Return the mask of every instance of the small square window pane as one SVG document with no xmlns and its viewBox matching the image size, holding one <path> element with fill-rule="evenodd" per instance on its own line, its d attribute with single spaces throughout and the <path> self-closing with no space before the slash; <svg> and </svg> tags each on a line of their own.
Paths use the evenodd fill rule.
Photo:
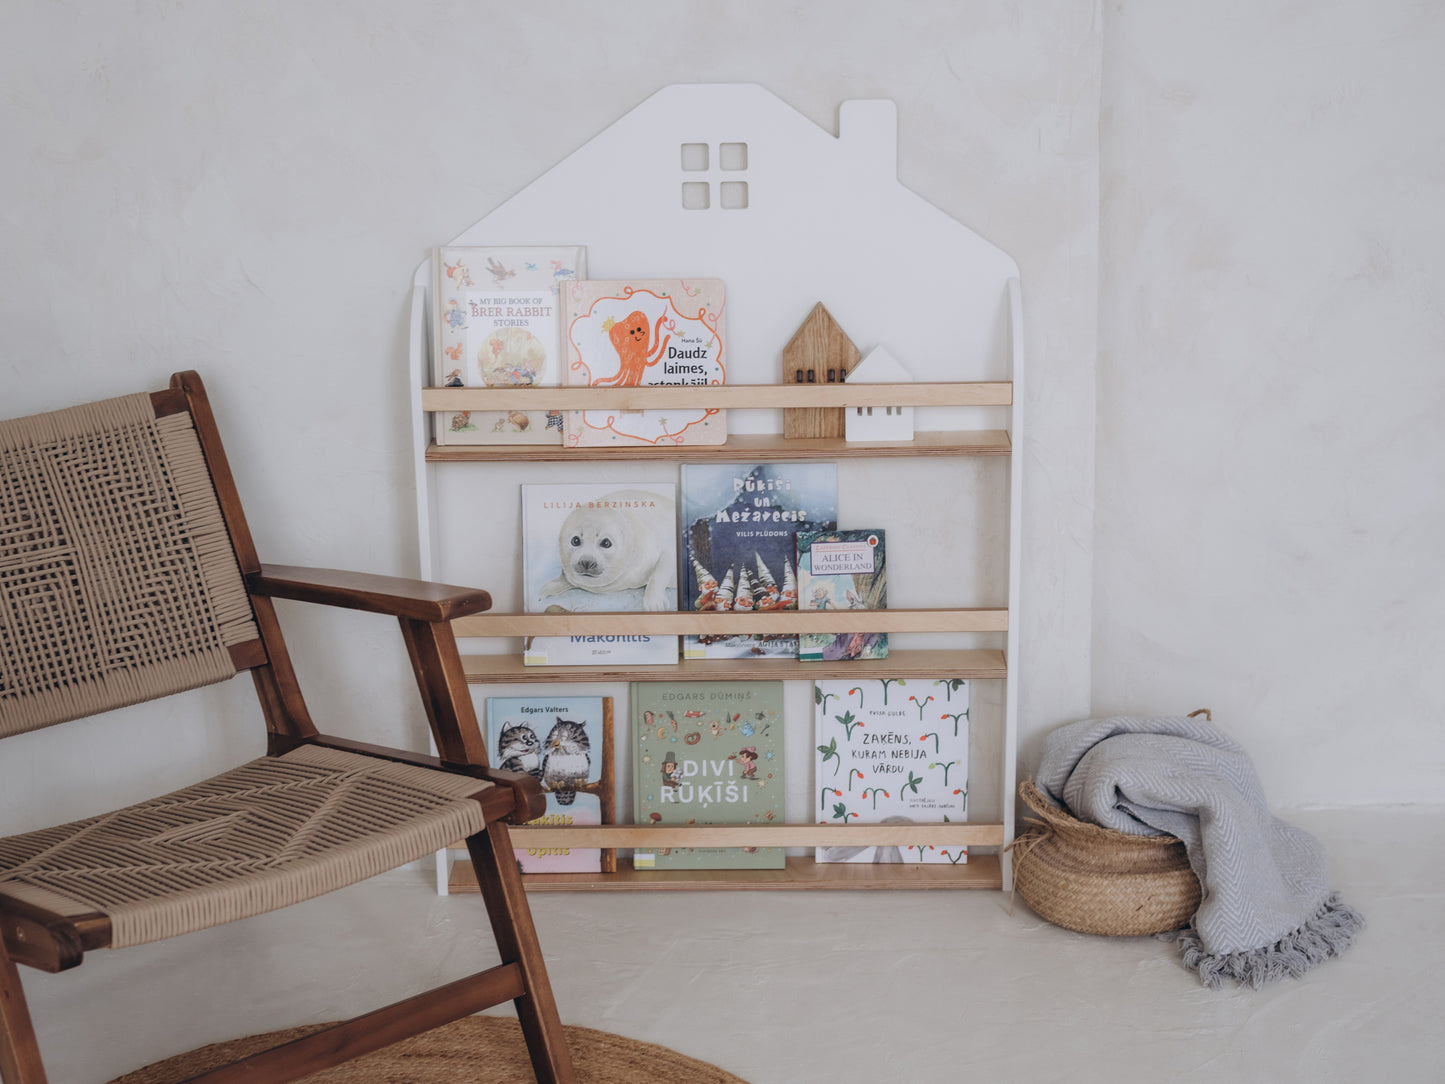
<svg viewBox="0 0 1445 1084">
<path fill-rule="evenodd" d="M 693 210 L 708 209 L 710 202 L 709 185 L 705 182 L 682 182 L 682 204 L 685 209 Z"/>
<path fill-rule="evenodd" d="M 705 143 L 683 143 L 681 147 L 681 168 L 686 171 L 704 171 L 708 169 L 709 155 L 709 146 Z"/>
<path fill-rule="evenodd" d="M 720 182 L 720 203 L 723 209 L 745 209 L 748 205 L 748 187 L 747 182 L 733 181 Z"/>
<path fill-rule="evenodd" d="M 739 142 L 721 143 L 719 147 L 719 163 L 721 169 L 731 171 L 744 170 L 748 169 L 748 148 L 746 143 Z"/>
</svg>

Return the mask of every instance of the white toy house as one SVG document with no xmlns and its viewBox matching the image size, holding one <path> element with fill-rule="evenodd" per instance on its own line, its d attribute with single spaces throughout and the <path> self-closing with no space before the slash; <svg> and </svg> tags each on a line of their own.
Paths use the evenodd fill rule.
<svg viewBox="0 0 1445 1084">
<path fill-rule="evenodd" d="M 871 406 L 847 408 L 845 415 L 845 440 L 850 441 L 911 441 L 914 437 L 914 408 L 910 406 Z M 912 382 L 913 378 L 899 361 L 880 345 L 868 353 L 848 375 L 848 383 L 894 384 Z"/>
</svg>

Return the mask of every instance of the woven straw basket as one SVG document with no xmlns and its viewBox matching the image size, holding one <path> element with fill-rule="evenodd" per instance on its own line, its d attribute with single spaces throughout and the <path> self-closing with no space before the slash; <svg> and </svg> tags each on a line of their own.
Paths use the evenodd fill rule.
<svg viewBox="0 0 1445 1084">
<path fill-rule="evenodd" d="M 1184 844 L 1174 836 L 1136 836 L 1080 821 L 1048 803 L 1031 780 L 1019 785 L 1020 796 L 1037 816 L 1013 843 L 1015 890 L 1039 916 L 1054 924 L 1079 932 L 1130 937 L 1179 929 L 1190 921 L 1201 899 L 1200 885 L 1189 865 Z"/>
</svg>

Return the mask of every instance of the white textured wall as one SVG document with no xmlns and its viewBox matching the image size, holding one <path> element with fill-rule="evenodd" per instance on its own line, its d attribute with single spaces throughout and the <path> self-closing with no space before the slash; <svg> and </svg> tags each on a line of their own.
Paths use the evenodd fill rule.
<svg viewBox="0 0 1445 1084">
<path fill-rule="evenodd" d="M 1275 804 L 1445 801 L 1445 620 L 1445 443 L 1440 419 L 1445 411 L 1445 7 L 1435 3 L 1138 0 L 1106 5 L 1102 143 L 1102 234 L 1093 677 L 1094 711 L 1176 712 L 1206 705 L 1251 753 Z"/>
<path fill-rule="evenodd" d="M 58 3 L 11 0 L 0 9 L 0 416 L 16 415 L 162 384 L 175 368 L 199 368 L 208 383 L 263 560 L 409 574 L 416 570 L 404 334 L 411 274 L 429 247 L 461 231 L 661 86 L 683 81 L 758 82 L 832 132 L 840 100 L 884 96 L 898 103 L 900 180 L 1014 256 L 1023 274 L 1031 368 L 1024 617 L 1023 750 L 1046 728 L 1088 712 L 1100 32 L 1094 0 L 1017 3 L 637 3 Z M 0 832 L 81 814 L 229 763 L 261 748 L 259 715 L 244 679 L 162 706 L 144 705 L 81 725 L 7 740 L 0 758 Z M 398 639 L 387 619 L 281 606 L 312 709 L 323 727 L 423 748 L 426 734 Z M 172 763 L 140 780 L 132 776 L 135 736 L 176 742 Z M 225 718 L 218 738 L 196 736 L 185 713 L 202 705 Z M 73 765 L 82 787 L 56 788 L 53 759 Z M 913 489 L 919 514 L 938 494 Z"/>
<path fill-rule="evenodd" d="M 901 180 L 1015 256 L 1023 271 L 1031 362 L 1021 755 L 1027 770 L 1044 729 L 1095 710 L 1177 711 L 1207 703 L 1249 749 L 1276 804 L 1445 799 L 1445 712 L 1435 671 L 1442 647 L 1442 360 L 1445 242 L 1442 17 L 1436 4 L 1109 3 L 1100 26 L 1092 2 L 773 5 L 252 4 L 248 6 L 20 2 L 0 9 L 0 413 L 8 416 L 161 383 L 177 367 L 199 367 L 210 384 L 259 545 L 268 559 L 406 573 L 415 568 L 403 357 L 408 277 L 428 246 L 461 230 L 662 85 L 691 80 L 759 82 L 831 131 L 841 99 L 882 95 L 898 102 Z M 178 744 L 165 784 L 260 748 L 250 690 L 242 680 L 193 697 L 226 720 L 219 737 L 195 736 L 182 705 L 136 707 L 109 719 L 7 741 L 0 759 L 0 829 L 81 812 L 154 785 L 134 778 L 68 799 L 50 784 L 50 758 L 66 758 L 88 782 L 126 774 L 130 724 Z M 421 744 L 424 727 L 387 622 L 287 606 L 283 612 L 317 715 L 340 730 L 362 706 L 382 705 L 361 736 Z M 1096 312 L 1098 331 L 1097 492 L 1094 481 Z M 1102 153 L 1096 138 L 1103 50 Z"/>
</svg>

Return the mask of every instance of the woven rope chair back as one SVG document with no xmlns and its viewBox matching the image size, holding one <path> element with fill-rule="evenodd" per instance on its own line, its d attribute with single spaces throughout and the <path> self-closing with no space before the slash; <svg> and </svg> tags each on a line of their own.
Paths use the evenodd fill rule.
<svg viewBox="0 0 1445 1084">
<path fill-rule="evenodd" d="M 190 415 L 186 412 L 157 417 L 149 395 L 140 394 L 0 423 L 0 738 L 223 680 L 237 673 L 228 648 L 259 636 L 234 550 Z"/>
</svg>

